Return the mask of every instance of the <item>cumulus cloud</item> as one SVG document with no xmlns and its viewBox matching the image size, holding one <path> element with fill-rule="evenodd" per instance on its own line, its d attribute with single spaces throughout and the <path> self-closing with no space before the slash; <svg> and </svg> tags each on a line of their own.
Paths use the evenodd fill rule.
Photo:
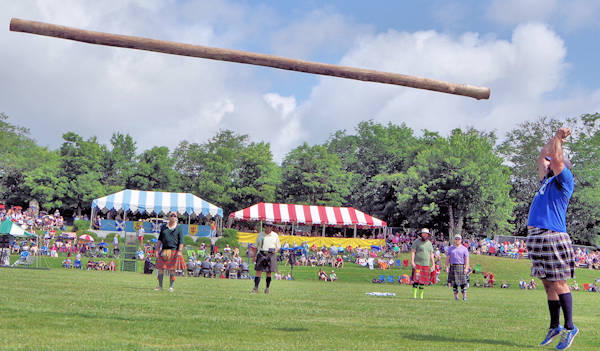
<svg viewBox="0 0 600 351">
<path fill-rule="evenodd" d="M 570 111 L 569 116 L 591 111 L 598 105 L 597 93 L 584 93 L 589 99 L 571 96 L 562 100 L 547 97 L 564 83 L 566 49 L 563 40 L 543 24 L 518 25 L 509 41 L 470 33 L 455 37 L 432 31 L 410 33 L 393 31 L 366 37 L 341 60 L 342 64 L 490 87 L 492 91 L 491 100 L 476 101 L 472 99 L 400 87 L 363 83 L 323 77 L 313 90 L 309 100 L 298 107 L 303 125 L 319 127 L 311 129 L 311 137 L 314 142 L 323 142 L 334 129 L 352 129 L 360 120 L 371 119 L 383 123 L 404 123 L 416 130 L 428 129 L 445 133 L 454 128 L 471 126 L 486 130 L 495 130 L 501 135 L 521 122 L 543 115 L 555 116 L 559 112 Z"/>
</svg>

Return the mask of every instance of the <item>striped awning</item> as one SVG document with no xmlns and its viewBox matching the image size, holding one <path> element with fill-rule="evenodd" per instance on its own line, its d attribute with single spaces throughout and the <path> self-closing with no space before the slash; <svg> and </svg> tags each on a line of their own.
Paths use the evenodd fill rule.
<svg viewBox="0 0 600 351">
<path fill-rule="evenodd" d="M 97 208 L 101 210 L 110 210 L 138 212 L 151 214 L 152 213 L 159 214 L 174 211 L 180 214 L 189 214 L 219 216 L 223 217 L 223 210 L 220 208 L 190 193 L 181 193 L 159 192 L 131 190 L 127 189 L 92 201 L 92 208 Z"/>
<path fill-rule="evenodd" d="M 376 218 L 350 207 L 339 207 L 289 204 L 265 203 L 262 202 L 232 213 L 230 217 L 234 219 L 248 221 L 267 221 L 275 223 L 291 223 L 311 225 L 342 226 L 377 227 L 387 227 L 386 222 Z"/>
</svg>

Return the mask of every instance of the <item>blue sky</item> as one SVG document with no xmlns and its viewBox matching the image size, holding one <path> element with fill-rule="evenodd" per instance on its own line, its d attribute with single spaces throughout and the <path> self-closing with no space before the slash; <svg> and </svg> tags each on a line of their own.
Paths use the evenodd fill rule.
<svg viewBox="0 0 600 351">
<path fill-rule="evenodd" d="M 445 134 L 455 127 L 495 131 L 500 137 L 519 123 L 545 116 L 561 119 L 600 111 L 599 77 L 596 60 L 600 41 L 600 0 L 380 1 L 189 1 L 127 0 L 109 2 L 65 0 L 0 0 L 0 18 L 7 28 L 0 35 L 3 63 L 0 68 L 0 111 L 8 114 L 11 122 L 30 128 L 32 136 L 41 144 L 54 148 L 60 145 L 63 132 L 73 131 L 85 137 L 96 136 L 106 144 L 115 130 L 133 135 L 140 150 L 162 145 L 173 148 L 182 140 L 202 143 L 223 128 L 250 135 L 253 140 L 270 142 L 277 161 L 302 142 L 323 143 L 335 130 L 344 129 L 351 133 L 358 122 L 371 119 L 381 123 L 405 123 L 418 134 L 427 129 Z M 373 69 L 491 87 L 491 99 L 483 101 L 415 89 L 318 76 L 259 67 L 84 44 L 7 31 L 12 16 L 94 30 L 279 55 L 294 58 Z"/>
</svg>

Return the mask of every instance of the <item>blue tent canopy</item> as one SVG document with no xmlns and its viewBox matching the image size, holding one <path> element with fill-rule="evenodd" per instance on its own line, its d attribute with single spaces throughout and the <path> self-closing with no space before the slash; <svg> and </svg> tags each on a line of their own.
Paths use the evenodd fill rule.
<svg viewBox="0 0 600 351">
<path fill-rule="evenodd" d="M 182 214 L 192 215 L 217 216 L 223 217 L 223 210 L 220 208 L 190 193 L 181 193 L 159 192 L 131 190 L 127 189 L 92 201 L 92 209 L 126 211 L 154 214 L 166 213 L 173 211 Z"/>
</svg>

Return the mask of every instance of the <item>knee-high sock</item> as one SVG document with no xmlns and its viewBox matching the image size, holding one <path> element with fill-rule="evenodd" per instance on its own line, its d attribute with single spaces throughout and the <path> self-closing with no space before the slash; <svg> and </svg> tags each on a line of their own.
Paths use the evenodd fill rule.
<svg viewBox="0 0 600 351">
<path fill-rule="evenodd" d="M 176 278 L 175 275 L 171 275 L 170 278 L 170 287 L 172 288 Z"/>
<path fill-rule="evenodd" d="M 453 284 L 453 292 L 456 294 L 458 294 L 458 286 L 457 284 Z"/>
<path fill-rule="evenodd" d="M 161 286 L 161 289 L 163 285 L 163 281 L 164 273 L 158 273 L 157 277 L 159 285 L 160 288 Z"/>
<path fill-rule="evenodd" d="M 414 286 L 413 287 L 413 298 L 415 299 L 417 298 L 417 294 L 418 288 Z"/>
<path fill-rule="evenodd" d="M 422 299 L 424 298 L 424 288 L 421 284 L 419 287 L 419 298 Z"/>
<path fill-rule="evenodd" d="M 560 311 L 561 305 L 560 300 L 548 300 L 548 305 L 550 316 L 550 328 L 553 329 L 558 327 L 560 323 Z"/>
<path fill-rule="evenodd" d="M 258 289 L 258 288 L 261 278 L 260 276 L 256 276 L 254 280 L 255 287 L 253 288 L 257 289 Z"/>
<path fill-rule="evenodd" d="M 570 292 L 569 293 L 561 294 L 558 295 L 559 297 L 561 307 L 563 311 L 563 315 L 565 320 L 564 322 L 564 326 L 565 328 L 570 330 L 574 328 L 573 322 L 572 319 L 572 296 Z"/>
<path fill-rule="evenodd" d="M 266 279 L 266 288 L 269 288 L 270 286 L 271 281 L 271 277 L 269 276 L 267 276 Z"/>
</svg>

